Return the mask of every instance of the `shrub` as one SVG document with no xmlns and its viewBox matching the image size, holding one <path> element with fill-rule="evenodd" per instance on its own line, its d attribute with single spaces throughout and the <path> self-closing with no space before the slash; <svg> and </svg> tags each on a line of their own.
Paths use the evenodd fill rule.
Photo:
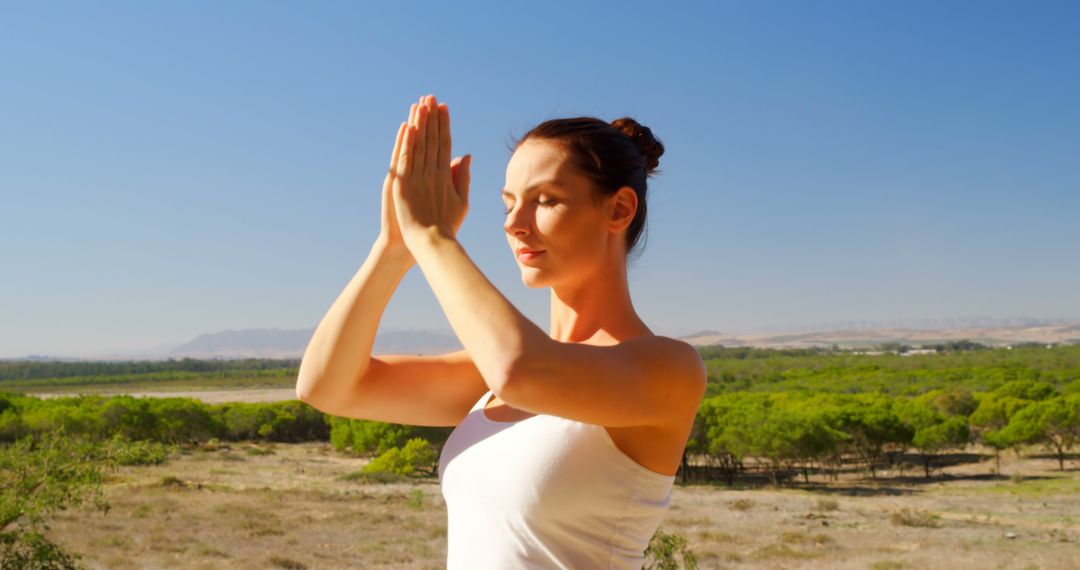
<svg viewBox="0 0 1080 570">
<path fill-rule="evenodd" d="M 371 461 L 361 469 L 362 473 L 386 472 L 404 476 L 408 476 L 421 471 L 431 471 L 437 458 L 435 451 L 427 441 L 422 438 L 414 438 L 409 440 L 403 448 L 393 447 Z"/>
<path fill-rule="evenodd" d="M 41 534 L 33 529 L 21 533 L 17 532 L 0 532 L 0 568 L 8 569 L 73 570 L 80 568 L 76 562 L 82 556 L 64 552 L 60 547 L 49 541 Z"/>
<path fill-rule="evenodd" d="M 891 524 L 916 527 L 924 527 L 935 528 L 939 526 L 939 516 L 926 510 L 915 510 L 903 508 L 898 511 L 891 514 L 890 518 Z"/>
<path fill-rule="evenodd" d="M 115 469 L 116 464 L 108 454 L 102 452 L 100 445 L 84 437 L 68 435 L 61 424 L 58 432 L 40 439 L 30 435 L 0 447 L 0 530 L 0 568 L 33 568 L 62 569 L 75 568 L 73 561 L 81 556 L 68 554 L 40 534 L 39 527 L 49 528 L 45 523 L 46 517 L 56 511 L 91 502 L 97 510 L 107 513 L 110 507 L 101 489 L 105 469 Z"/>
<path fill-rule="evenodd" d="M 658 530 L 651 539 L 644 553 L 646 560 L 643 570 L 676 570 L 680 568 L 676 556 L 682 560 L 682 567 L 688 570 L 697 569 L 697 558 L 688 548 L 686 539 L 678 534 L 668 533 Z"/>
<path fill-rule="evenodd" d="M 146 440 L 136 441 L 130 441 L 116 435 L 105 444 L 105 452 L 114 458 L 119 465 L 158 465 L 164 463 L 170 456 L 178 450 L 178 446 Z"/>
</svg>

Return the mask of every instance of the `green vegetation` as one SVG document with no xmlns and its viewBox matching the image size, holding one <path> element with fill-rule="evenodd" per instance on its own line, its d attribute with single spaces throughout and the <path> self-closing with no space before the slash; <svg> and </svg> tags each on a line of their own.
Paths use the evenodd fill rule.
<svg viewBox="0 0 1080 570">
<path fill-rule="evenodd" d="M 949 450 L 961 450 L 974 441 L 984 441 L 996 449 L 1039 444 L 1055 452 L 1063 470 L 1065 455 L 1080 438 L 1080 395 L 1040 391 L 1045 400 L 1024 400 L 1010 396 L 1026 379 L 1005 384 L 997 391 L 972 395 L 964 389 L 929 391 L 914 397 L 890 397 L 880 394 L 809 394 L 794 392 L 759 393 L 747 392 L 718 395 L 704 399 L 686 453 L 707 458 L 707 479 L 715 472 L 731 484 L 735 476 L 746 471 L 745 460 L 752 459 L 767 471 L 773 484 L 779 483 L 780 472 L 800 472 L 807 482 L 812 469 L 834 476 L 842 466 L 860 462 L 874 478 L 876 465 L 887 457 L 890 461 L 912 448 L 920 453 L 926 477 L 930 477 L 939 453 Z M 1000 405 L 1005 398 L 1010 405 Z"/>
<path fill-rule="evenodd" d="M 44 362 L 0 361 L 0 391 L 13 392 L 23 391 L 52 392 L 77 390 L 83 393 L 106 391 L 160 390 L 189 388 L 194 385 L 222 389 L 294 387 L 300 360 L 247 359 L 241 360 L 200 360 L 185 358 L 180 360 L 113 362 Z"/>
<path fill-rule="evenodd" d="M 68 433 L 83 435 L 98 442 L 118 436 L 128 440 L 146 440 L 172 444 L 204 442 L 213 437 L 231 441 L 252 440 L 287 442 L 327 440 L 330 429 L 324 414 L 299 401 L 288 401 L 268 403 L 233 403 L 210 405 L 191 398 L 138 398 L 130 396 L 102 396 L 90 395 L 44 399 L 28 396 L 0 393 L 0 442 L 9 442 L 27 435 L 43 436 L 63 427 Z"/>
<path fill-rule="evenodd" d="M 417 437 L 409 440 L 403 448 L 392 447 L 365 465 L 361 471 L 365 473 L 391 473 L 402 476 L 410 476 L 416 473 L 430 475 L 434 474 L 438 457 L 437 453 L 425 439 Z"/>
<path fill-rule="evenodd" d="M 680 469 L 683 479 L 723 480 L 729 485 L 752 474 L 755 467 L 776 485 L 798 476 L 808 483 L 812 474 L 836 479 L 841 469 L 859 466 L 872 478 L 885 466 L 904 468 L 904 453 L 917 452 L 925 478 L 943 466 L 942 455 L 979 443 L 999 452 L 1038 446 L 1054 454 L 1060 470 L 1080 438 L 1080 346 L 1017 346 L 1012 349 L 991 349 L 974 343 L 958 342 L 936 347 L 936 354 L 907 354 L 909 346 L 882 347 L 891 353 L 874 355 L 827 349 L 779 350 L 714 347 L 700 348 L 711 379 L 685 453 L 699 460 L 693 469 Z M 37 529 L 48 513 L 97 498 L 103 471 L 121 465 L 161 464 L 182 445 L 216 446 L 223 441 L 299 442 L 328 440 L 336 450 L 373 459 L 349 478 L 378 482 L 434 475 L 439 451 L 452 429 L 392 424 L 326 415 L 301 402 L 207 404 L 193 398 L 139 398 L 123 395 L 86 395 L 43 399 L 18 393 L 78 388 L 81 393 L 117 388 L 294 386 L 299 362 L 289 360 L 183 361 L 110 363 L 0 362 L 0 567 L 73 568 L 75 559 L 44 539 Z M 696 563 L 681 537 L 656 533 L 647 551 L 653 568 L 674 568 L 677 553 L 686 568 Z M 1019 481 L 988 488 L 988 492 L 1043 493 L 1072 488 L 1057 481 Z M 794 549 L 805 537 L 789 536 L 755 556 L 812 556 L 813 552 Z M 938 517 L 929 513 L 900 511 L 891 518 L 896 525 L 934 526 Z M 819 510 L 838 509 L 836 501 L 818 501 Z M 753 509 L 749 500 L 736 500 L 731 509 Z M 249 449 L 249 453 L 269 453 L 273 450 Z M 185 485 L 178 478 L 163 485 Z"/>
<path fill-rule="evenodd" d="M 962 340 L 937 347 L 936 354 L 907 354 L 904 346 L 888 347 L 892 353 L 874 355 L 831 349 L 771 349 L 700 347 L 711 380 L 685 454 L 705 460 L 703 479 L 724 479 L 729 485 L 756 466 L 775 484 L 796 472 L 807 483 L 814 472 L 833 478 L 844 466 L 861 465 L 872 478 L 883 465 L 894 466 L 907 451 L 918 453 L 926 478 L 940 467 L 939 457 L 976 441 L 999 452 L 1037 444 L 1056 454 L 1063 470 L 1067 453 L 1077 444 L 1080 397 L 1080 346 L 1018 346 L 1011 349 L 993 349 Z M 338 451 L 382 459 L 375 465 L 392 464 L 410 441 L 419 438 L 439 449 L 452 429 L 393 424 L 325 415 L 301 402 L 208 405 L 191 398 L 135 398 L 128 396 L 83 396 L 44 400 L 0 392 L 0 442 L 61 427 L 102 441 L 111 437 L 175 444 L 204 442 L 208 440 L 330 441 Z M 293 360 L 183 361 L 114 363 L 0 362 L 0 388 L 8 390 L 27 383 L 53 388 L 71 383 L 92 388 L 123 383 L 185 382 L 201 386 L 223 381 L 281 379 L 294 386 L 298 362 Z M 432 468 L 420 466 L 418 473 L 433 474 Z"/>
<path fill-rule="evenodd" d="M 696 569 L 698 565 L 697 558 L 689 548 L 687 540 L 680 535 L 658 530 L 651 539 L 644 553 L 646 560 L 642 570 L 677 570 L 681 568 L 688 570 Z"/>
<path fill-rule="evenodd" d="M 110 452 L 116 447 L 104 448 L 85 438 L 74 435 L 70 437 L 60 429 L 53 437 L 39 438 L 27 436 L 0 447 L 0 568 L 42 568 L 64 570 L 78 568 L 79 555 L 67 553 L 44 537 L 41 531 L 49 528 L 45 521 L 48 515 L 72 506 L 91 503 L 96 510 L 107 513 L 110 505 L 104 500 L 100 485 L 105 471 L 116 467 L 117 462 Z"/>
<path fill-rule="evenodd" d="M 128 376 L 147 374 L 160 374 L 167 378 L 179 373 L 191 373 L 203 378 L 223 377 L 229 375 L 262 375 L 267 372 L 272 376 L 282 373 L 295 375 L 299 368 L 300 359 L 270 359 L 206 360 L 187 358 L 162 361 L 125 361 L 119 362 L 97 361 L 81 361 L 75 362 L 53 361 L 38 362 L 30 361 L 0 361 L 0 382 L 24 380 L 49 380 L 53 379 Z"/>
<path fill-rule="evenodd" d="M 1063 345 L 1049 348 L 1042 346 L 1019 346 L 1012 349 L 999 348 L 911 355 L 895 354 L 869 355 L 825 349 L 775 349 L 704 347 L 699 349 L 709 370 L 710 384 L 707 395 L 736 392 L 878 393 L 895 396 L 914 396 L 933 389 L 965 389 L 971 393 L 993 391 L 1007 383 L 1018 380 L 1042 381 L 1061 393 L 1080 393 L 1080 345 Z"/>
<path fill-rule="evenodd" d="M 445 427 L 414 426 L 331 416 L 327 416 L 331 429 L 329 439 L 336 450 L 369 457 L 379 456 L 397 448 L 402 448 L 413 438 L 420 438 L 441 447 L 453 429 Z"/>
</svg>

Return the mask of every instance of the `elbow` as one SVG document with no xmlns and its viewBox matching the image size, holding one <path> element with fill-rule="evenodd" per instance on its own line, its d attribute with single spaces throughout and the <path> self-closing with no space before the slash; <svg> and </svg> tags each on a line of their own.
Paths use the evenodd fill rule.
<svg viewBox="0 0 1080 570">
<path fill-rule="evenodd" d="M 523 375 L 520 364 L 515 361 L 504 366 L 501 373 L 495 376 L 490 383 L 492 392 L 505 402 L 509 402 L 514 397 L 509 393 L 512 383 L 515 388 L 518 383 L 515 379 Z"/>
<path fill-rule="evenodd" d="M 329 385 L 329 381 L 326 375 L 321 373 L 316 373 L 309 367 L 306 371 L 302 366 L 298 372 L 295 390 L 297 399 L 312 406 L 312 401 L 318 392 L 325 391 L 325 387 Z"/>
<path fill-rule="evenodd" d="M 295 389 L 295 393 L 296 399 L 305 403 L 308 397 L 308 390 L 298 381 Z"/>
<path fill-rule="evenodd" d="M 549 374 L 558 373 L 553 369 L 558 360 L 556 353 L 558 343 L 537 329 L 536 334 L 523 337 L 515 344 L 516 348 L 506 351 L 505 358 L 496 369 L 495 377 L 489 382 L 493 391 L 500 399 L 514 405 L 514 400 L 528 393 L 528 385 L 534 382 L 542 382 Z"/>
<path fill-rule="evenodd" d="M 503 368 L 503 373 L 499 375 L 492 390 L 502 400 L 514 405 L 516 401 L 528 392 L 528 385 L 533 382 L 542 382 L 542 377 L 550 367 L 545 365 L 546 360 L 540 357 L 534 352 L 525 351 L 511 359 Z"/>
<path fill-rule="evenodd" d="M 317 386 L 313 383 L 305 383 L 298 380 L 295 392 L 298 400 L 319 411 L 325 413 L 330 413 L 330 411 L 326 406 L 325 398 L 322 398 L 317 390 Z"/>
<path fill-rule="evenodd" d="M 310 403 L 310 398 L 320 384 L 325 385 L 325 378 L 328 377 L 326 365 L 314 358 L 309 358 L 306 352 L 304 356 L 301 360 L 297 375 L 295 390 L 297 399 L 306 403 Z"/>
<path fill-rule="evenodd" d="M 303 375 L 299 375 L 296 383 L 295 390 L 296 398 L 301 401 L 307 403 L 311 392 L 311 383 Z"/>
</svg>

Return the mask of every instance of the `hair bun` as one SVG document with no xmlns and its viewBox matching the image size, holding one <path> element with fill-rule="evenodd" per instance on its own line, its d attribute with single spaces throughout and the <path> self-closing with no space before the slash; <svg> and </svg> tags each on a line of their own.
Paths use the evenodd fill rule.
<svg viewBox="0 0 1080 570">
<path fill-rule="evenodd" d="M 646 165 L 645 169 L 647 173 L 652 171 L 658 166 L 660 157 L 664 152 L 664 147 L 660 140 L 655 138 L 650 128 L 642 125 L 632 118 L 624 117 L 615 120 L 610 124 L 615 128 L 626 135 L 640 147 L 646 159 Z"/>
</svg>

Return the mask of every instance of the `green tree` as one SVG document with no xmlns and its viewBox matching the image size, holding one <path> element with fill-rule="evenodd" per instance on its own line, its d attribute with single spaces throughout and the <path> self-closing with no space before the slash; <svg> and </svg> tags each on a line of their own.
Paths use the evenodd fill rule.
<svg viewBox="0 0 1080 570">
<path fill-rule="evenodd" d="M 0 568 L 32 568 L 67 569 L 76 568 L 75 561 L 80 555 L 66 553 L 58 546 L 46 540 L 40 531 L 48 528 L 46 517 L 56 511 L 91 502 L 96 509 L 107 514 L 109 507 L 101 488 L 104 469 L 116 469 L 117 461 L 86 436 L 67 435 L 62 427 L 58 432 L 49 437 L 37 438 L 30 435 L 0 447 L 0 548 Z"/>
<path fill-rule="evenodd" d="M 967 422 L 962 417 L 950 417 L 938 423 L 923 427 L 917 430 L 913 439 L 913 445 L 922 452 L 926 478 L 930 477 L 931 462 L 936 453 L 942 450 L 963 447 L 969 442 L 969 430 Z"/>
<path fill-rule="evenodd" d="M 876 477 L 875 465 L 879 462 L 887 445 L 892 444 L 907 445 L 913 435 L 913 430 L 902 422 L 894 409 L 893 399 L 883 394 L 858 394 L 840 400 L 841 404 L 830 413 L 833 425 L 840 431 L 847 435 L 845 446 L 851 449 L 865 463 L 872 478 Z"/>
<path fill-rule="evenodd" d="M 947 389 L 933 389 L 917 397 L 916 400 L 931 407 L 942 414 L 953 416 L 970 416 L 978 406 L 978 402 L 974 397 L 970 390 L 964 387 L 954 387 Z"/>
<path fill-rule="evenodd" d="M 1080 438 L 1080 394 L 1072 394 L 1065 396 L 1059 396 L 1031 404 L 1016 413 L 1006 428 L 1002 430 L 1001 437 L 1011 442 L 1032 443 L 1041 444 L 1050 450 L 1056 452 L 1059 463 L 1059 469 L 1064 470 L 1064 456 Z"/>
<path fill-rule="evenodd" d="M 974 434 L 977 439 L 994 450 L 995 462 L 995 471 L 1000 472 L 1000 452 L 1013 444 L 1007 437 L 1002 437 L 1000 430 L 1007 426 L 1015 414 L 1032 403 L 1032 401 L 1009 395 L 1000 395 L 996 392 L 984 395 L 981 399 L 977 408 L 969 417 L 969 423 L 974 429 Z"/>
<path fill-rule="evenodd" d="M 928 401 L 915 398 L 898 401 L 897 410 L 902 420 L 913 432 L 912 445 L 921 452 L 926 478 L 930 477 L 933 459 L 940 450 L 966 446 L 970 438 L 967 418 L 957 416 L 948 416 L 939 412 Z"/>
<path fill-rule="evenodd" d="M 1057 395 L 1057 390 L 1050 384 L 1046 382 L 1031 380 L 1014 380 L 1004 384 L 996 389 L 993 393 L 998 396 L 1009 396 L 1021 399 L 1033 401 L 1040 401 Z"/>
</svg>

